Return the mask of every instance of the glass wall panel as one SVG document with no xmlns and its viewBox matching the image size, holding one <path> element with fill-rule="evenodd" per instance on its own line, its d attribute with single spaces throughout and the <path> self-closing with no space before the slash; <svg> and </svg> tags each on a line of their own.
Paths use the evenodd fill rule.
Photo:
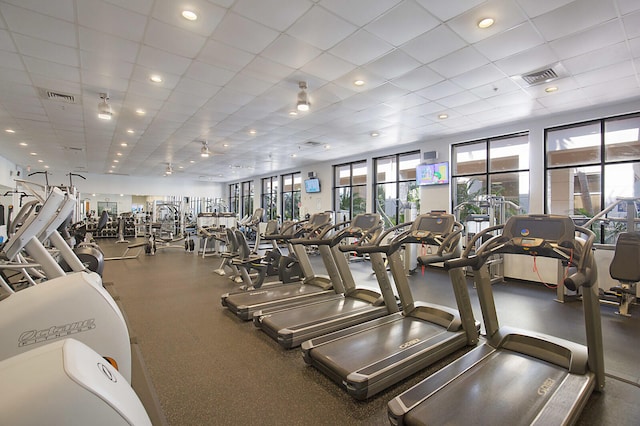
<svg viewBox="0 0 640 426">
<path fill-rule="evenodd" d="M 600 163 L 601 142 L 600 121 L 571 127 L 567 127 L 546 131 L 546 144 L 547 166 L 550 167 Z"/>
</svg>

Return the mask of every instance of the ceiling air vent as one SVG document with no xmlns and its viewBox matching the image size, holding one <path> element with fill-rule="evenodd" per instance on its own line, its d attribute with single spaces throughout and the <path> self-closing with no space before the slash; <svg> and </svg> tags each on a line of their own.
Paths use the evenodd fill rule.
<svg viewBox="0 0 640 426">
<path fill-rule="evenodd" d="M 304 145 L 308 147 L 316 147 L 322 145 L 322 143 L 321 142 L 313 141 L 306 141 L 308 142 L 304 142 Z"/>
<path fill-rule="evenodd" d="M 522 78 L 526 83 L 530 85 L 534 85 L 550 81 L 558 78 L 558 74 L 551 68 L 547 68 L 542 70 L 530 73 L 522 76 Z"/>
<path fill-rule="evenodd" d="M 42 98 L 50 100 L 62 102 L 72 104 L 76 104 L 76 96 L 72 94 L 54 91 L 46 89 L 40 88 L 39 91 Z"/>
</svg>

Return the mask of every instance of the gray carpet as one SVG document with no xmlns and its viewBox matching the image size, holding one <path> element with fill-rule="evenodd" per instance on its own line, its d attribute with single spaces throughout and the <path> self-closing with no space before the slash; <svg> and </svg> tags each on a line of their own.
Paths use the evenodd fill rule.
<svg viewBox="0 0 640 426">
<path fill-rule="evenodd" d="M 388 425 L 386 409 L 389 400 L 435 371 L 440 364 L 422 372 L 364 402 L 355 401 L 321 373 L 304 363 L 299 349 L 285 350 L 250 323 L 241 321 L 220 305 L 220 295 L 237 287 L 230 280 L 213 273 L 221 261 L 214 257 L 203 258 L 179 249 L 160 250 L 155 256 L 140 255 L 139 259 L 107 262 L 103 279 L 113 282 L 145 362 L 169 425 L 222 425 L 226 424 L 295 425 Z M 637 424 L 640 413 L 637 403 L 640 399 L 640 370 L 637 360 L 637 349 L 640 343 L 640 321 L 637 313 L 627 322 L 602 308 L 607 358 L 615 368 L 607 372 L 628 381 L 608 378 L 606 392 L 592 397 L 579 423 L 585 425 L 612 425 Z M 524 326 L 516 322 L 531 322 L 531 317 L 540 317 L 540 327 L 554 329 L 558 335 L 573 334 L 580 340 L 581 323 L 573 322 L 581 316 L 579 304 L 561 305 L 552 301 L 553 293 L 532 284 L 516 283 L 496 286 L 496 298 L 502 321 L 517 326 Z M 423 277 L 418 273 L 411 278 L 412 286 L 421 297 L 432 297 L 434 302 L 451 301 L 444 274 L 436 270 Z M 353 264 L 361 283 L 368 287 L 375 285 L 365 263 Z M 101 244 L 107 256 L 121 254 L 126 246 L 103 240 Z M 474 311 L 479 316 L 479 308 L 474 304 Z M 314 258 L 314 266 L 322 264 Z"/>
</svg>

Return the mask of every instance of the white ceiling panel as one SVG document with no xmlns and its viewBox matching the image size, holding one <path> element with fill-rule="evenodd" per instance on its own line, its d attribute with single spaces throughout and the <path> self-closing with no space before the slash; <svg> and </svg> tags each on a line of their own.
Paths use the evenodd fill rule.
<svg viewBox="0 0 640 426">
<path fill-rule="evenodd" d="M 402 2 L 365 27 L 368 31 L 389 42 L 395 46 L 399 46 L 432 29 L 439 25 L 439 21 L 421 7 L 413 2 Z"/>
<path fill-rule="evenodd" d="M 142 41 L 148 17 L 138 13 L 132 12 L 100 0 L 84 0 L 77 3 L 78 24 L 82 26 L 127 39 L 138 42 Z"/>
<path fill-rule="evenodd" d="M 564 36 L 577 32 L 582 31 L 588 28 L 610 20 L 616 18 L 616 12 L 612 1 L 592 0 L 581 0 L 574 1 L 553 11 L 540 16 L 533 19 L 533 22 L 540 31 L 547 41 L 552 41 Z"/>
<path fill-rule="evenodd" d="M 50 41 L 50 42 L 72 47 L 77 47 L 76 29 L 72 23 L 28 10 L 7 4 L 0 3 L 0 12 L 4 17 L 10 30 L 16 33 Z"/>
<path fill-rule="evenodd" d="M 433 61 L 462 48 L 467 44 L 446 25 L 440 25 L 432 30 L 421 35 L 405 44 L 401 47 L 404 51 L 425 64 Z"/>
<path fill-rule="evenodd" d="M 432 0 L 316 0 L 194 0 L 190 2 L 165 0 L 0 0 L 0 125 L 18 128 L 18 134 L 0 133 L 4 156 L 19 165 L 43 165 L 29 151 L 47 153 L 51 169 L 93 170 L 154 177 L 164 172 L 167 161 L 175 161 L 177 178 L 219 182 L 288 170 L 313 161 L 337 161 L 345 155 L 463 132 L 530 117 L 538 117 L 609 102 L 640 100 L 640 3 L 634 0 L 471 0 L 457 3 Z M 559 71 L 558 92 L 545 93 L 546 85 L 530 87 L 509 77 L 550 66 Z M 78 104 L 66 107 L 39 97 L 39 87 L 77 95 Z M 308 82 L 311 111 L 295 116 L 288 115 L 295 108 L 299 80 Z M 108 91 L 115 118 L 110 123 L 97 119 L 98 93 Z M 205 138 L 226 154 L 203 162 L 199 160 L 197 139 Z M 476 21 L 490 13 L 496 21 L 492 27 L 480 31 Z M 308 139 L 331 143 L 331 149 L 305 149 Z M 185 20 L 180 13 L 187 5 L 199 15 L 196 21 Z M 81 155 L 65 155 L 64 144 L 83 148 Z M 165 81 L 156 85 L 148 80 L 151 73 L 161 74 Z M 265 159 L 258 147 L 272 146 L 271 156 Z M 27 150 L 17 145 L 19 139 L 30 142 Z M 369 135 L 375 129 L 383 134 L 374 140 Z M 436 116 L 444 111 L 450 116 L 444 121 Z M 147 112 L 142 116 L 135 113 L 139 107 Z M 248 132 L 252 127 L 259 132 L 253 137 Z"/>
</svg>

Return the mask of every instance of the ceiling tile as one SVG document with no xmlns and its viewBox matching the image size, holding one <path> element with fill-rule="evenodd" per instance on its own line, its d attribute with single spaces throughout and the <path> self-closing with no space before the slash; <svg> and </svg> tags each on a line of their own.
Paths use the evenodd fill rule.
<svg viewBox="0 0 640 426">
<path fill-rule="evenodd" d="M 321 54 L 321 50 L 299 39 L 286 34 L 282 34 L 269 46 L 260 55 L 279 63 L 295 69 L 300 68 L 311 60 Z"/>
<path fill-rule="evenodd" d="M 57 45 L 44 40 L 29 37 L 15 34 L 14 39 L 19 51 L 23 55 L 30 56 L 63 64 L 64 65 L 73 66 L 77 67 L 79 64 L 79 58 L 76 50 L 66 46 Z"/>
<path fill-rule="evenodd" d="M 459 93 L 463 90 L 462 88 L 449 81 L 442 81 L 426 88 L 421 90 L 416 91 L 416 95 L 417 94 L 429 100 L 433 101 L 449 96 Z"/>
<path fill-rule="evenodd" d="M 359 66 L 364 64 L 392 50 L 393 46 L 364 30 L 360 30 L 332 48 L 329 52 L 343 59 L 353 63 Z"/>
<path fill-rule="evenodd" d="M 274 83 L 274 84 L 291 75 L 296 70 L 294 69 L 267 59 L 257 55 L 254 60 L 244 68 L 243 72 L 265 80 Z"/>
<path fill-rule="evenodd" d="M 76 36 L 76 30 L 72 23 L 9 5 L 0 3 L 0 12 L 6 21 L 9 28 L 14 32 L 32 37 L 46 40 L 50 42 L 72 47 L 77 47 L 78 43 Z"/>
<path fill-rule="evenodd" d="M 287 33 L 308 43 L 323 50 L 329 49 L 356 31 L 357 27 L 318 6 L 314 6 L 286 31 Z"/>
<path fill-rule="evenodd" d="M 461 74 L 469 70 L 477 68 L 488 63 L 487 59 L 471 46 L 468 46 L 430 63 L 429 67 L 433 69 L 441 75 L 447 78 L 450 78 Z"/>
<path fill-rule="evenodd" d="M 199 61 L 193 61 L 191 65 L 184 76 L 192 79 L 202 81 L 215 86 L 223 86 L 234 77 L 234 73 L 228 70 L 203 63 Z"/>
<path fill-rule="evenodd" d="M 510 78 L 502 78 L 502 79 L 492 82 L 486 85 L 471 89 L 470 91 L 481 98 L 486 99 L 491 97 L 500 95 L 505 93 L 509 93 L 514 91 L 521 90 L 521 87 Z"/>
<path fill-rule="evenodd" d="M 402 2 L 397 6 L 386 12 L 379 18 L 369 24 L 365 27 L 368 31 L 374 34 L 395 46 L 399 46 L 408 41 L 436 27 L 440 22 L 421 7 L 412 2 Z"/>
<path fill-rule="evenodd" d="M 198 55 L 197 59 L 208 64 L 215 65 L 234 71 L 239 71 L 254 59 L 255 55 L 230 46 L 211 39 L 209 39 Z"/>
<path fill-rule="evenodd" d="M 17 50 L 16 49 L 10 36 L 8 32 L 4 30 L 0 30 L 0 51 L 9 51 L 14 52 Z"/>
<path fill-rule="evenodd" d="M 24 61 L 28 71 L 31 73 L 40 73 L 45 74 L 50 78 L 54 80 L 64 80 L 80 84 L 80 74 L 78 68 L 69 66 L 32 57 L 25 57 Z"/>
<path fill-rule="evenodd" d="M 547 0 L 543 1 L 537 0 L 516 0 L 525 11 L 527 15 L 531 18 L 538 16 L 556 9 L 574 1 L 575 0 Z"/>
<path fill-rule="evenodd" d="M 20 7 L 28 9 L 43 14 L 68 21 L 73 22 L 75 19 L 74 4 L 74 0 L 50 0 L 46 1 L 38 0 L 4 0 L 5 3 L 10 3 Z"/>
<path fill-rule="evenodd" d="M 495 65 L 507 75 L 512 76 L 523 74 L 541 69 L 541 68 L 549 66 L 557 62 L 559 58 L 557 56 L 549 47 L 548 45 L 542 45 L 500 60 L 495 62 Z"/>
<path fill-rule="evenodd" d="M 366 65 L 365 68 L 370 70 L 376 74 L 388 79 L 393 79 L 419 67 L 422 64 L 400 49 L 396 49 L 391 52 Z"/>
<path fill-rule="evenodd" d="M 615 18 L 617 14 L 611 1 L 591 0 L 582 0 L 578 1 L 574 1 L 553 11 L 532 19 L 534 24 L 542 34 L 548 42 L 559 38 L 585 29 L 591 26 L 599 24 Z"/>
<path fill-rule="evenodd" d="M 301 68 L 302 71 L 328 81 L 336 79 L 353 70 L 356 66 L 353 64 L 328 53 L 324 53 L 311 61 Z"/>
<path fill-rule="evenodd" d="M 592 51 L 572 58 L 563 60 L 563 64 L 568 71 L 572 74 L 578 74 L 613 64 L 615 64 L 629 59 L 629 51 L 626 43 L 623 42 Z"/>
<path fill-rule="evenodd" d="M 83 0 L 77 3 L 78 23 L 82 26 L 120 37 L 138 42 L 142 40 L 147 21 L 147 18 L 143 15 L 120 8 L 98 0 Z"/>
<path fill-rule="evenodd" d="M 274 84 L 257 78 L 239 73 L 226 84 L 226 87 L 230 89 L 236 90 L 240 92 L 249 94 L 257 97 L 263 93 Z"/>
<path fill-rule="evenodd" d="M 560 58 L 569 58 L 610 45 L 624 41 L 624 34 L 618 22 L 614 21 L 577 33 L 557 39 L 549 43 L 552 49 L 557 53 Z"/>
<path fill-rule="evenodd" d="M 83 69 L 81 72 L 82 84 L 87 88 L 93 88 L 95 92 L 108 92 L 115 91 L 124 92 L 128 89 L 129 82 L 128 78 L 123 78 L 111 75 L 111 76 Z"/>
<path fill-rule="evenodd" d="M 474 47 L 492 61 L 498 60 L 534 47 L 543 44 L 544 40 L 528 21 L 515 27 L 475 43 Z"/>
<path fill-rule="evenodd" d="M 490 0 L 448 21 L 447 25 L 462 38 L 469 43 L 475 43 L 481 40 L 514 27 L 524 22 L 526 18 L 519 7 L 511 0 Z M 487 17 L 491 17 L 495 20 L 495 24 L 488 28 L 482 29 L 477 26 L 478 22 Z"/>
<path fill-rule="evenodd" d="M 353 23 L 358 26 L 363 26 L 379 16 L 400 2 L 402 0 L 376 0 L 374 3 L 369 0 L 351 0 L 347 1 L 341 0 L 321 0 L 319 4 L 344 19 Z"/>
<path fill-rule="evenodd" d="M 215 40 L 219 41 L 248 52 L 259 53 L 277 38 L 278 32 L 252 21 L 232 12 L 229 12 L 215 30 L 212 36 Z"/>
<path fill-rule="evenodd" d="M 10 68 L 0 67 L 0 80 L 8 84 L 13 84 L 30 85 L 31 82 L 28 74 L 23 71 Z"/>
<path fill-rule="evenodd" d="M 620 11 L 622 15 L 624 15 L 633 11 L 640 10 L 640 3 L 637 2 L 637 0 L 617 0 L 617 4 Z"/>
<path fill-rule="evenodd" d="M 451 79 L 455 83 L 466 89 L 470 89 L 493 82 L 505 77 L 504 73 L 503 73 L 492 64 L 488 64 L 472 70 Z"/>
<path fill-rule="evenodd" d="M 112 4 L 123 8 L 128 9 L 141 14 L 147 14 L 151 11 L 154 0 L 105 0 L 106 1 Z M 157 2 L 162 0 L 155 0 Z"/>
<path fill-rule="evenodd" d="M 449 28 L 445 25 L 441 25 L 426 33 L 401 46 L 401 49 L 420 61 L 425 64 L 440 58 L 465 46 L 465 42 Z"/>
<path fill-rule="evenodd" d="M 442 21 L 446 21 L 465 12 L 474 7 L 486 1 L 487 0 L 466 0 L 463 2 L 447 2 L 440 0 L 415 0 L 431 13 Z"/>
<path fill-rule="evenodd" d="M 209 37 L 217 26 L 221 22 L 227 9 L 212 4 L 204 0 L 191 0 L 187 3 L 183 2 L 177 2 L 173 0 L 156 0 L 153 8 L 152 17 L 169 25 L 181 28 L 186 31 L 192 32 L 205 37 Z M 184 10 L 189 10 L 195 12 L 198 17 L 194 22 L 183 18 L 181 14 Z"/>
<path fill-rule="evenodd" d="M 175 55 L 159 49 L 143 45 L 140 50 L 137 62 L 138 64 L 150 69 L 154 73 L 162 74 L 167 73 L 178 75 L 182 75 L 188 68 L 192 62 L 191 60 L 181 56 Z"/>
<path fill-rule="evenodd" d="M 453 95 L 438 99 L 438 103 L 448 108 L 454 108 L 474 102 L 478 101 L 479 99 L 478 97 L 467 91 L 465 91 Z"/>
<path fill-rule="evenodd" d="M 640 58 L 640 37 L 638 37 L 631 40 L 629 40 L 629 46 L 631 51 L 632 57 L 636 58 Z"/>
<path fill-rule="evenodd" d="M 84 27 L 79 27 L 79 45 L 82 50 L 87 51 L 94 56 L 100 56 L 107 61 L 127 62 L 134 63 L 140 47 L 139 43 L 134 42 L 125 39 L 89 29 Z"/>
<path fill-rule="evenodd" d="M 598 84 L 609 81 L 616 81 L 626 77 L 633 76 L 635 72 L 632 61 L 625 61 L 611 65 L 575 75 L 574 77 L 580 86 L 589 86 Z"/>
<path fill-rule="evenodd" d="M 421 88 L 428 87 L 445 79 L 443 77 L 425 65 L 424 65 L 409 72 L 400 77 L 393 79 L 393 83 L 397 86 L 410 91 L 415 91 Z"/>
<path fill-rule="evenodd" d="M 173 54 L 189 58 L 195 58 L 204 45 L 206 38 L 202 36 L 177 27 L 165 24 L 152 18 L 148 24 L 144 40 L 147 45 L 164 50 Z"/>
<path fill-rule="evenodd" d="M 297 21 L 300 17 L 312 7 L 313 3 L 307 0 L 264 0 L 257 2 L 250 0 L 238 0 L 233 6 L 232 10 L 240 15 L 248 18 L 279 31 L 284 31 Z"/>
<path fill-rule="evenodd" d="M 630 38 L 640 37 L 640 12 L 636 12 L 625 16 L 623 19 L 624 26 L 627 37 Z"/>
<path fill-rule="evenodd" d="M 127 62 L 123 62 L 106 57 L 102 55 L 99 52 L 80 50 L 80 61 L 82 69 L 94 72 L 106 76 L 112 76 L 127 79 L 130 77 L 133 70 L 134 64 Z"/>
</svg>

